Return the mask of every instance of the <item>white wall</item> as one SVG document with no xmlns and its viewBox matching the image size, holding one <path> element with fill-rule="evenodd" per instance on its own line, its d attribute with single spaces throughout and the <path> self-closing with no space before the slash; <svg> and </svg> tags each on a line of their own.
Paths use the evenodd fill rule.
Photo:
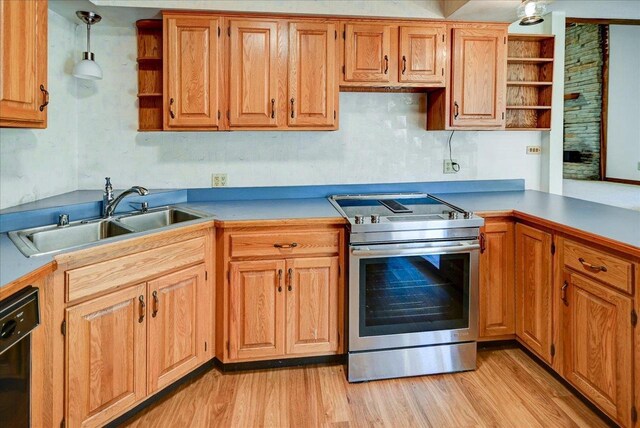
<svg viewBox="0 0 640 428">
<path fill-rule="evenodd" d="M 51 95 L 48 109 L 48 128 L 42 130 L 0 129 L 0 208 L 3 208 L 70 191 L 77 189 L 78 168 L 77 159 L 77 101 L 75 80 L 70 74 L 78 54 L 75 49 L 74 29 L 77 25 L 49 10 L 48 89 Z"/>
<path fill-rule="evenodd" d="M 463 167 L 458 174 L 442 174 L 443 159 L 449 154 L 446 142 L 450 132 L 426 132 L 425 96 L 421 94 L 340 93 L 340 130 L 332 132 L 188 132 L 137 133 L 137 83 L 135 69 L 136 44 L 134 30 L 102 26 L 94 29 L 96 57 L 104 69 L 104 81 L 80 84 L 78 89 L 79 163 L 79 187 L 85 189 L 101 187 L 104 176 L 111 175 L 114 186 L 121 187 L 137 184 L 152 187 L 210 187 L 212 173 L 228 173 L 229 186 L 255 186 L 479 179 L 525 178 L 527 188 L 540 189 L 540 156 L 525 155 L 525 145 L 541 145 L 540 132 L 456 132 L 453 138 L 453 154 Z M 95 133 L 91 138 L 84 138 L 84 125 L 89 123 Z"/>
<path fill-rule="evenodd" d="M 638 74 L 640 67 L 640 57 L 638 47 L 640 40 L 640 26 L 631 26 L 611 25 L 609 29 L 610 35 L 609 78 L 607 140 L 607 177 L 634 180 L 640 181 L 640 81 Z"/>
</svg>

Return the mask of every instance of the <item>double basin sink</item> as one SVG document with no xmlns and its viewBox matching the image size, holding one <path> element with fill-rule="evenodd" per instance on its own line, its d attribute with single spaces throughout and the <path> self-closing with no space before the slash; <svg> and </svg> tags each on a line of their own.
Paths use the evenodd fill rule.
<svg viewBox="0 0 640 428">
<path fill-rule="evenodd" d="M 88 244 L 128 234 L 160 229 L 175 224 L 211 217 L 210 215 L 189 209 L 168 206 L 152 209 L 146 212 L 139 212 L 126 214 L 106 219 L 86 220 L 73 222 L 66 226 L 51 225 L 10 232 L 9 237 L 23 254 L 28 257 L 79 247 Z"/>
</svg>

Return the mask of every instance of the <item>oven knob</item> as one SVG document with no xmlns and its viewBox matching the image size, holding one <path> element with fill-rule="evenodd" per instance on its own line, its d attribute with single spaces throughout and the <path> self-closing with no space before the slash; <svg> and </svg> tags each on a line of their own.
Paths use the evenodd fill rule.
<svg viewBox="0 0 640 428">
<path fill-rule="evenodd" d="M 378 215 L 371 215 L 371 223 L 380 223 L 380 216 Z"/>
<path fill-rule="evenodd" d="M 458 217 L 458 213 L 455 211 L 450 211 L 448 215 L 449 219 L 457 219 Z"/>
<path fill-rule="evenodd" d="M 355 215 L 355 223 L 358 224 L 363 224 L 364 222 L 364 216 L 362 215 Z"/>
<path fill-rule="evenodd" d="M 464 218 L 467 219 L 471 218 L 473 215 L 473 213 L 471 212 L 464 212 Z"/>
</svg>

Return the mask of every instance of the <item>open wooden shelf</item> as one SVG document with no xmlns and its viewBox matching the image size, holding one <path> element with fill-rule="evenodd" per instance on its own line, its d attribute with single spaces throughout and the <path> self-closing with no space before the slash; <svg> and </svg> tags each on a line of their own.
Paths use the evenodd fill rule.
<svg viewBox="0 0 640 428">
<path fill-rule="evenodd" d="M 542 110 L 551 109 L 551 106 L 526 106 L 522 105 L 520 106 L 507 106 L 507 109 L 518 109 L 531 110 L 535 110 L 537 109 Z"/>
<path fill-rule="evenodd" d="M 139 119 L 139 131 L 158 131 L 163 129 L 163 98 L 162 25 L 162 20 L 141 20 L 136 22 L 137 32 L 138 54 L 137 58 L 138 68 L 138 97 Z"/>
<path fill-rule="evenodd" d="M 549 130 L 551 122 L 551 108 L 554 53 L 554 35 L 538 35 L 510 34 L 508 38 L 506 129 L 511 130 Z"/>
<path fill-rule="evenodd" d="M 555 60 L 552 58 L 525 58 L 511 57 L 506 61 L 509 63 L 531 63 L 535 64 L 542 63 L 547 63 L 552 62 Z"/>
</svg>

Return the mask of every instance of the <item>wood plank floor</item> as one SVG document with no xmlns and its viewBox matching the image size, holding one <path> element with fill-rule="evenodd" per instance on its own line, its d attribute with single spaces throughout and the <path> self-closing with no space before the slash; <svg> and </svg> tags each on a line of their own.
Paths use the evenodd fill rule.
<svg viewBox="0 0 640 428">
<path fill-rule="evenodd" d="M 462 373 L 388 380 L 354 384 L 347 383 L 343 365 L 301 367 L 241 372 L 223 374 L 213 368 L 126 422 L 126 427 L 312 427 L 316 426 L 343 427 L 377 426 L 400 427 L 601 427 L 608 426 L 575 396 L 519 348 L 480 350 L 478 356 L 478 370 Z"/>
</svg>

